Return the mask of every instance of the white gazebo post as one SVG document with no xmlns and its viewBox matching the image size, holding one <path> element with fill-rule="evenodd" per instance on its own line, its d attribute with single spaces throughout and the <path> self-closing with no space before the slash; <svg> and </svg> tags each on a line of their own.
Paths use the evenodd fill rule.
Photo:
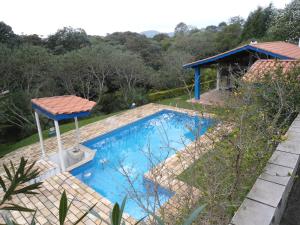
<svg viewBox="0 0 300 225">
<path fill-rule="evenodd" d="M 76 117 L 74 117 L 76 130 L 76 142 L 78 150 L 79 150 L 80 136 L 79 127 L 78 122 L 78 118 Z"/>
<path fill-rule="evenodd" d="M 40 143 L 41 150 L 42 154 L 42 158 L 45 158 L 45 153 L 43 140 L 42 131 L 39 119 L 39 116 L 36 110 L 35 112 L 35 118 L 38 130 L 38 132 Z"/>
<path fill-rule="evenodd" d="M 59 124 L 57 120 L 54 120 L 55 127 L 56 131 L 57 141 L 58 143 L 59 157 L 61 169 L 63 171 L 65 171 L 65 168 L 63 154 L 63 148 L 61 140 L 60 130 L 59 128 Z"/>
</svg>

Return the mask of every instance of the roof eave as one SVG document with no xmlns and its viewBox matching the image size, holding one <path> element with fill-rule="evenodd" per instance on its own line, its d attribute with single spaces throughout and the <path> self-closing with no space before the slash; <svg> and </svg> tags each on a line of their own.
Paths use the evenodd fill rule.
<svg viewBox="0 0 300 225">
<path fill-rule="evenodd" d="M 91 113 L 91 111 L 83 111 L 67 114 L 66 113 L 60 114 L 54 114 L 50 112 L 38 105 L 34 103 L 32 103 L 32 108 L 36 110 L 50 119 L 56 120 L 58 121 L 68 119 L 72 119 L 76 117 L 78 118 L 85 117 L 89 116 Z"/>
<path fill-rule="evenodd" d="M 295 59 L 290 57 L 289 57 L 271 52 L 260 48 L 255 47 L 251 45 L 246 45 L 239 48 L 237 48 L 231 51 L 226 52 L 222 54 L 216 55 L 216 56 L 205 59 L 199 60 L 195 62 L 190 63 L 183 65 L 183 67 L 184 69 L 189 68 L 193 68 L 197 66 L 204 65 L 212 62 L 226 57 L 240 52 L 243 51 L 250 50 L 265 54 L 271 56 L 275 58 L 282 59 Z"/>
</svg>

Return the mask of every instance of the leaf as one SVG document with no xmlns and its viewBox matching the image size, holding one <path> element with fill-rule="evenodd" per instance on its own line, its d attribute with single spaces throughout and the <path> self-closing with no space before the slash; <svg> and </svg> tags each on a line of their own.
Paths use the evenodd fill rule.
<svg viewBox="0 0 300 225">
<path fill-rule="evenodd" d="M 93 208 L 90 212 L 90 214 L 91 214 L 97 218 L 100 219 L 102 219 L 99 213 L 97 213 Z"/>
<path fill-rule="evenodd" d="M 191 225 L 198 216 L 204 209 L 206 206 L 207 205 L 203 205 L 199 207 L 194 210 L 184 222 L 183 225 Z"/>
<path fill-rule="evenodd" d="M 30 225 L 36 225 L 35 218 L 36 214 L 36 210 L 35 212 L 30 223 Z"/>
<path fill-rule="evenodd" d="M 10 161 L 11 169 L 13 173 L 14 176 L 15 174 L 15 168 L 12 162 L 13 161 Z"/>
<path fill-rule="evenodd" d="M 97 203 L 95 204 L 86 212 L 73 224 L 76 225 L 77 224 L 89 214 L 89 212 L 91 212 L 94 207 L 95 207 Z"/>
<path fill-rule="evenodd" d="M 147 216 L 143 217 L 137 221 L 134 225 L 138 225 L 141 221 L 142 222 L 146 217 Z"/>
<path fill-rule="evenodd" d="M 36 189 L 40 188 L 40 187 L 42 183 L 43 182 L 38 182 L 33 184 L 32 184 L 19 189 L 14 191 L 14 194 L 24 193 L 29 194 L 37 194 L 37 192 L 33 192 L 32 190 L 36 190 Z"/>
<path fill-rule="evenodd" d="M 32 209 L 26 207 L 20 206 L 19 205 L 10 203 L 8 206 L 1 207 L 1 210 L 10 210 L 17 211 L 28 212 L 32 212 L 36 211 Z"/>
<path fill-rule="evenodd" d="M 159 225 L 165 225 L 162 219 L 154 214 L 155 213 L 151 213 L 155 220 L 158 224 Z"/>
<path fill-rule="evenodd" d="M 5 183 L 0 175 L 0 184 L 4 192 L 8 191 L 7 190 Z"/>
<path fill-rule="evenodd" d="M 121 222 L 123 214 L 127 199 L 127 196 L 125 196 L 122 202 L 120 210 L 119 215 L 118 225 L 122 223 Z"/>
<path fill-rule="evenodd" d="M 4 221 L 5 221 L 5 225 L 17 225 L 17 223 L 16 223 L 10 219 L 6 216 L 2 216 Z"/>
<path fill-rule="evenodd" d="M 9 170 L 5 164 L 3 164 L 3 166 L 5 170 L 7 177 L 8 180 L 12 181 L 12 176 Z"/>
<path fill-rule="evenodd" d="M 115 204 L 112 211 L 111 217 L 111 221 L 112 225 L 121 225 L 118 223 L 119 219 L 120 208 L 118 203 L 115 203 Z"/>
<path fill-rule="evenodd" d="M 68 209 L 67 200 L 67 196 L 65 190 L 64 190 L 60 200 L 59 211 L 59 219 L 60 225 L 63 225 L 65 221 L 67 214 Z"/>
</svg>

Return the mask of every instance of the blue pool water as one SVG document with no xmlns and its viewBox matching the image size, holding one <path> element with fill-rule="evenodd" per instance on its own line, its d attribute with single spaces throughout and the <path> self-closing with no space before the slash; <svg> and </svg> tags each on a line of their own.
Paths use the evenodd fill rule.
<svg viewBox="0 0 300 225">
<path fill-rule="evenodd" d="M 137 219 L 147 215 L 147 211 L 153 212 L 160 205 L 167 201 L 173 194 L 173 193 L 159 186 L 158 191 L 153 192 L 153 183 L 145 179 L 143 175 L 152 168 L 169 157 L 174 154 L 179 150 L 183 149 L 185 145 L 190 143 L 195 140 L 195 137 L 205 133 L 212 124 L 212 120 L 208 119 L 168 110 L 164 110 L 113 131 L 95 138 L 83 144 L 96 152 L 95 156 L 93 160 L 71 171 L 72 174 L 113 203 L 117 202 L 121 203 L 124 197 L 128 196 L 125 211 Z"/>
</svg>

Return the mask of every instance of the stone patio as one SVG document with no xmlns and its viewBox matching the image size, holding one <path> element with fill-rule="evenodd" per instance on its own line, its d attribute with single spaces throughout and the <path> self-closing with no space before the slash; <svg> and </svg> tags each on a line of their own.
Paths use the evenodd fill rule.
<svg viewBox="0 0 300 225">
<path fill-rule="evenodd" d="M 230 91 L 224 90 L 219 90 L 215 89 L 206 92 L 202 94 L 201 93 L 200 100 L 191 99 L 187 102 L 198 103 L 203 105 L 216 106 L 223 106 L 230 96 Z"/>
<path fill-rule="evenodd" d="M 71 214 L 67 216 L 69 223 L 73 222 L 81 216 L 87 209 L 90 206 L 97 202 L 95 210 L 101 215 L 102 219 L 100 220 L 90 214 L 85 218 L 81 224 L 108 224 L 109 220 L 109 215 L 113 205 L 105 198 L 73 176 L 68 171 L 54 176 L 45 175 L 43 184 L 39 194 L 35 196 L 31 196 L 20 195 L 13 199 L 13 202 L 28 206 L 37 208 L 37 224 L 57 224 L 59 200 L 63 190 L 66 190 L 69 199 L 75 199 L 74 204 L 71 208 Z M 205 152 L 211 148 L 213 143 L 209 141 L 206 135 L 197 140 L 206 146 L 203 151 L 199 151 L 195 156 L 195 150 L 196 142 L 189 145 L 183 150 L 169 158 L 163 163 L 159 165 L 145 175 L 146 178 L 153 180 L 164 187 L 177 193 L 164 205 L 164 209 L 174 211 L 178 210 L 178 203 L 184 194 L 190 195 L 193 193 L 199 197 L 200 191 L 176 179 L 177 174 L 178 175 Z M 80 128 L 81 136 L 81 142 L 88 140 L 149 115 L 164 109 L 168 109 L 187 113 L 195 115 L 196 111 L 155 104 L 149 104 L 133 109 L 129 110 L 100 121 L 84 126 Z M 42 175 L 47 171 L 58 168 L 48 161 L 47 158 L 41 160 L 41 155 L 39 142 L 28 146 L 24 147 L 8 154 L 0 160 L 7 164 L 10 160 L 17 164 L 23 155 L 31 161 L 38 160 L 37 165 L 41 170 Z M 10 216 L 16 220 L 19 224 L 25 224 L 31 219 L 32 213 L 11 212 Z M 44 141 L 46 154 L 54 154 L 57 150 L 57 142 L 55 136 Z M 73 131 L 62 134 L 64 149 L 70 148 L 75 143 Z M 125 213 L 124 217 L 127 224 L 132 224 L 136 221 Z M 152 176 L 160 169 L 162 175 L 157 180 L 157 176 Z M 217 131 L 214 128 L 210 135 L 218 135 Z M 217 129 L 228 129 L 222 125 Z M 201 115 L 205 117 L 211 116 L 207 114 Z M 4 172 L 0 171 L 1 175 Z"/>
</svg>

